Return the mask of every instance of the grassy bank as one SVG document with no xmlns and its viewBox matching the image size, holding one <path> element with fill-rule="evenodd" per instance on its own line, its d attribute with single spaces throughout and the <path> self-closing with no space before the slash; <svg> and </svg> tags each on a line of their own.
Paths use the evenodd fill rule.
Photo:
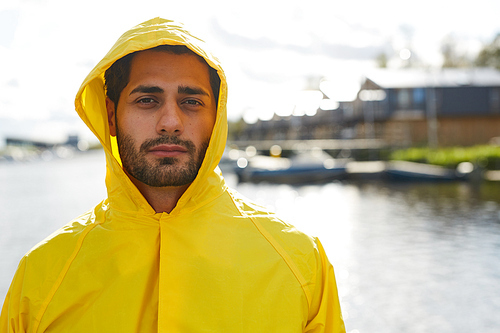
<svg viewBox="0 0 500 333">
<path fill-rule="evenodd" d="M 390 155 L 390 160 L 399 160 L 433 164 L 451 168 L 455 168 L 460 162 L 470 162 L 483 168 L 489 170 L 496 170 L 500 169 L 500 146 L 482 145 L 481 146 L 465 147 L 454 147 L 434 149 L 424 147 L 420 148 L 412 148 L 394 151 Z"/>
</svg>

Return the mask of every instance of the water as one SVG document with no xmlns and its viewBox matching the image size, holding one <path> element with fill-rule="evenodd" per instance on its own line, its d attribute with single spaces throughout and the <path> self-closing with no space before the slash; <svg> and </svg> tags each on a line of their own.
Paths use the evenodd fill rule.
<svg viewBox="0 0 500 333">
<path fill-rule="evenodd" d="M 27 163 L 16 163 L 0 162 L 0 299 L 4 299 L 11 280 L 21 257 L 35 245 L 60 227 L 97 204 L 105 197 L 106 193 L 104 182 L 105 171 L 104 156 L 103 151 L 93 151 L 68 159 L 54 159 L 50 161 L 39 160 Z"/>
<path fill-rule="evenodd" d="M 294 187 L 284 185 L 238 184 L 232 175 L 226 175 L 227 181 L 245 195 L 270 208 L 305 232 L 319 237 L 335 269 L 347 331 L 352 333 L 401 332 L 500 332 L 500 204 L 500 184 L 486 183 L 480 186 L 463 183 L 422 184 L 373 182 L 355 183 L 332 183 L 323 185 Z M 98 203 L 104 195 L 104 159 L 101 152 L 92 152 L 72 159 L 22 164 L 0 163 L 0 293 L 0 299 L 4 297 L 20 257 L 31 247 L 61 225 Z"/>
</svg>

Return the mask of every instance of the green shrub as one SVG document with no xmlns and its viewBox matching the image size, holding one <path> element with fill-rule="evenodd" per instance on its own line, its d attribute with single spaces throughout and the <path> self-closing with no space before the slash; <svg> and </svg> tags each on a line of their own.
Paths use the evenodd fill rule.
<svg viewBox="0 0 500 333">
<path fill-rule="evenodd" d="M 402 150 L 398 150 L 391 153 L 389 159 L 392 160 L 399 160 L 438 165 L 451 168 L 455 168 L 460 162 L 470 162 L 474 164 L 490 170 L 500 169 L 500 146 L 496 146 L 482 145 L 483 146 L 463 147 L 454 147 L 434 149 L 425 147 L 419 148 L 411 148 Z"/>
</svg>

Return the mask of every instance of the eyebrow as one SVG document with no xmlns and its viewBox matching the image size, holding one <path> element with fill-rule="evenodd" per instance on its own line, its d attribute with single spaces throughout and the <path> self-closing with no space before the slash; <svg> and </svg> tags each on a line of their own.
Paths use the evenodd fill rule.
<svg viewBox="0 0 500 333">
<path fill-rule="evenodd" d="M 207 92 L 203 89 L 198 87 L 180 86 L 178 88 L 178 92 L 179 94 L 196 95 L 204 95 L 210 97 L 209 93 Z"/>
<path fill-rule="evenodd" d="M 179 86 L 178 89 L 178 93 L 180 94 L 195 95 L 204 95 L 209 97 L 210 96 L 208 92 L 201 88 L 197 87 L 183 86 Z M 140 85 L 131 91 L 129 95 L 131 95 L 135 93 L 164 93 L 164 91 L 161 87 L 155 86 Z"/>
<path fill-rule="evenodd" d="M 164 91 L 163 89 L 157 86 L 151 86 L 141 85 L 137 87 L 130 92 L 129 96 L 135 93 L 163 93 Z"/>
</svg>

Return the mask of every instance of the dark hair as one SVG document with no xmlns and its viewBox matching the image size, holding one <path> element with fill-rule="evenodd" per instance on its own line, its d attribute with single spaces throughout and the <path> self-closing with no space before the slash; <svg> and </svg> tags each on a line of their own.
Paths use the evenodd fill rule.
<svg viewBox="0 0 500 333">
<path fill-rule="evenodd" d="M 113 63 L 111 67 L 107 69 L 104 75 L 106 91 L 106 95 L 114 104 L 116 109 L 122 91 L 129 82 L 131 64 L 132 60 L 137 53 L 143 51 L 138 51 L 126 55 Z M 221 82 L 216 70 L 209 66 L 205 59 L 188 48 L 184 45 L 161 45 L 147 50 L 149 50 L 173 53 L 177 55 L 190 54 L 197 56 L 203 63 L 207 64 L 209 71 L 209 78 L 212 91 L 217 105 L 219 97 L 220 82 Z"/>
</svg>

